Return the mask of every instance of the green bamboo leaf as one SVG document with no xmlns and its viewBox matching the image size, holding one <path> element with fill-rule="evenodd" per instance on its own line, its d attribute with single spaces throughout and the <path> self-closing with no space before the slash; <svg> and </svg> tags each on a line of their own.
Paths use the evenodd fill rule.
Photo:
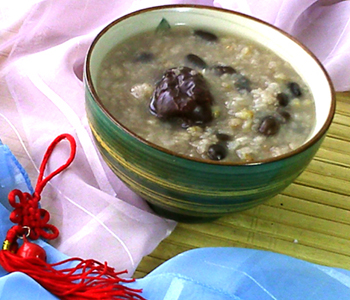
<svg viewBox="0 0 350 300">
<path fill-rule="evenodd" d="M 156 29 L 156 33 L 159 33 L 168 31 L 171 27 L 168 21 L 164 18 L 162 18 L 161 22 L 159 24 Z"/>
</svg>

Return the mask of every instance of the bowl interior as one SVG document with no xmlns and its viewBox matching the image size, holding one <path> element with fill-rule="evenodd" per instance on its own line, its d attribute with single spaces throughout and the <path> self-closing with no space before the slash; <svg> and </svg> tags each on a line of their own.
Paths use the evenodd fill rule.
<svg viewBox="0 0 350 300">
<path fill-rule="evenodd" d="M 314 55 L 298 42 L 283 32 L 270 25 L 247 16 L 237 13 L 216 8 L 187 6 L 166 6 L 148 9 L 136 12 L 121 18 L 112 23 L 108 26 L 96 37 L 88 54 L 86 65 L 86 74 L 87 78 L 92 84 L 90 88 L 96 99 L 99 101 L 95 88 L 97 74 L 102 61 L 108 52 L 117 44 L 132 36 L 142 32 L 155 29 L 164 17 L 172 26 L 179 25 L 184 25 L 214 31 L 222 31 L 246 37 L 255 41 L 270 49 L 293 66 L 309 88 L 315 100 L 316 112 L 316 123 L 313 130 L 304 145 L 312 140 L 322 136 L 328 128 L 332 119 L 334 112 L 334 91 L 328 75 Z M 103 103 L 99 104 L 103 107 Z"/>
</svg>

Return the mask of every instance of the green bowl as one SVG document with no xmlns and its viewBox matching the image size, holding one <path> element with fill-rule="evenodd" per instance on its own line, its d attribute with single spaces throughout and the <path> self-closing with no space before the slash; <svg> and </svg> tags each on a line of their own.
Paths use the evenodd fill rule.
<svg viewBox="0 0 350 300">
<path fill-rule="evenodd" d="M 332 121 L 335 111 L 335 94 L 329 77 L 320 63 L 310 51 L 297 41 L 282 31 L 266 23 L 242 14 L 217 8 L 191 5 L 173 5 L 146 9 L 129 14 L 111 23 L 100 32 L 94 40 L 87 54 L 84 72 L 84 79 L 86 94 L 86 108 L 88 120 L 97 146 L 107 164 L 122 181 L 148 202 L 155 212 L 165 217 L 185 222 L 209 221 L 227 214 L 248 209 L 260 204 L 279 193 L 295 180 L 307 166 L 319 148 Z M 313 132 L 307 141 L 296 150 L 281 156 L 251 163 L 232 163 L 190 158 L 175 153 L 148 142 L 132 132 L 110 114 L 96 92 L 96 75 L 103 59 L 114 46 L 131 36 L 147 30 L 154 30 L 164 17 L 171 25 L 182 24 L 214 31 L 225 31 L 243 35 L 269 48 L 291 64 L 309 87 L 316 104 L 316 123 Z"/>
</svg>

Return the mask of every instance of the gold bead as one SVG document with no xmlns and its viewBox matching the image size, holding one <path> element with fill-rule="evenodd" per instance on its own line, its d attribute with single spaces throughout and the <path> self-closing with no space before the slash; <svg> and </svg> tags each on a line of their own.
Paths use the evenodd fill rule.
<svg viewBox="0 0 350 300">
<path fill-rule="evenodd" d="M 2 251 L 3 250 L 10 250 L 11 243 L 7 240 L 6 239 L 3 243 Z"/>
</svg>

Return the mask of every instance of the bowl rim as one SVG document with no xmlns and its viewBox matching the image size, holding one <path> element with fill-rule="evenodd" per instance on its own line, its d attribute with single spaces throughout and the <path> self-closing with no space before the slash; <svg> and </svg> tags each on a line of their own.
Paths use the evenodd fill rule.
<svg viewBox="0 0 350 300">
<path fill-rule="evenodd" d="M 317 143 L 327 132 L 334 118 L 336 106 L 336 100 L 334 87 L 331 79 L 325 68 L 315 54 L 296 38 L 283 30 L 267 22 L 252 16 L 239 12 L 219 7 L 205 5 L 191 4 L 168 4 L 140 9 L 124 15 L 107 24 L 96 36 L 93 40 L 86 55 L 84 69 L 84 82 L 95 102 L 107 117 L 116 125 L 128 134 L 142 143 L 166 154 L 194 162 L 203 163 L 212 165 L 235 166 L 251 166 L 271 163 L 280 161 L 287 159 L 303 152 Z M 201 9 L 212 10 L 240 16 L 249 19 L 276 30 L 291 40 L 304 50 L 317 64 L 324 75 L 329 85 L 331 93 L 331 100 L 330 107 L 327 118 L 321 128 L 308 141 L 297 148 L 291 151 L 281 155 L 251 162 L 241 161 L 216 161 L 208 159 L 192 157 L 167 149 L 148 141 L 129 129 L 114 117 L 103 104 L 93 84 L 92 77 L 90 73 L 91 57 L 97 43 L 108 30 L 124 20 L 137 15 L 152 11 L 156 11 L 166 9 L 181 9 L 183 8 L 199 10 Z"/>
</svg>

